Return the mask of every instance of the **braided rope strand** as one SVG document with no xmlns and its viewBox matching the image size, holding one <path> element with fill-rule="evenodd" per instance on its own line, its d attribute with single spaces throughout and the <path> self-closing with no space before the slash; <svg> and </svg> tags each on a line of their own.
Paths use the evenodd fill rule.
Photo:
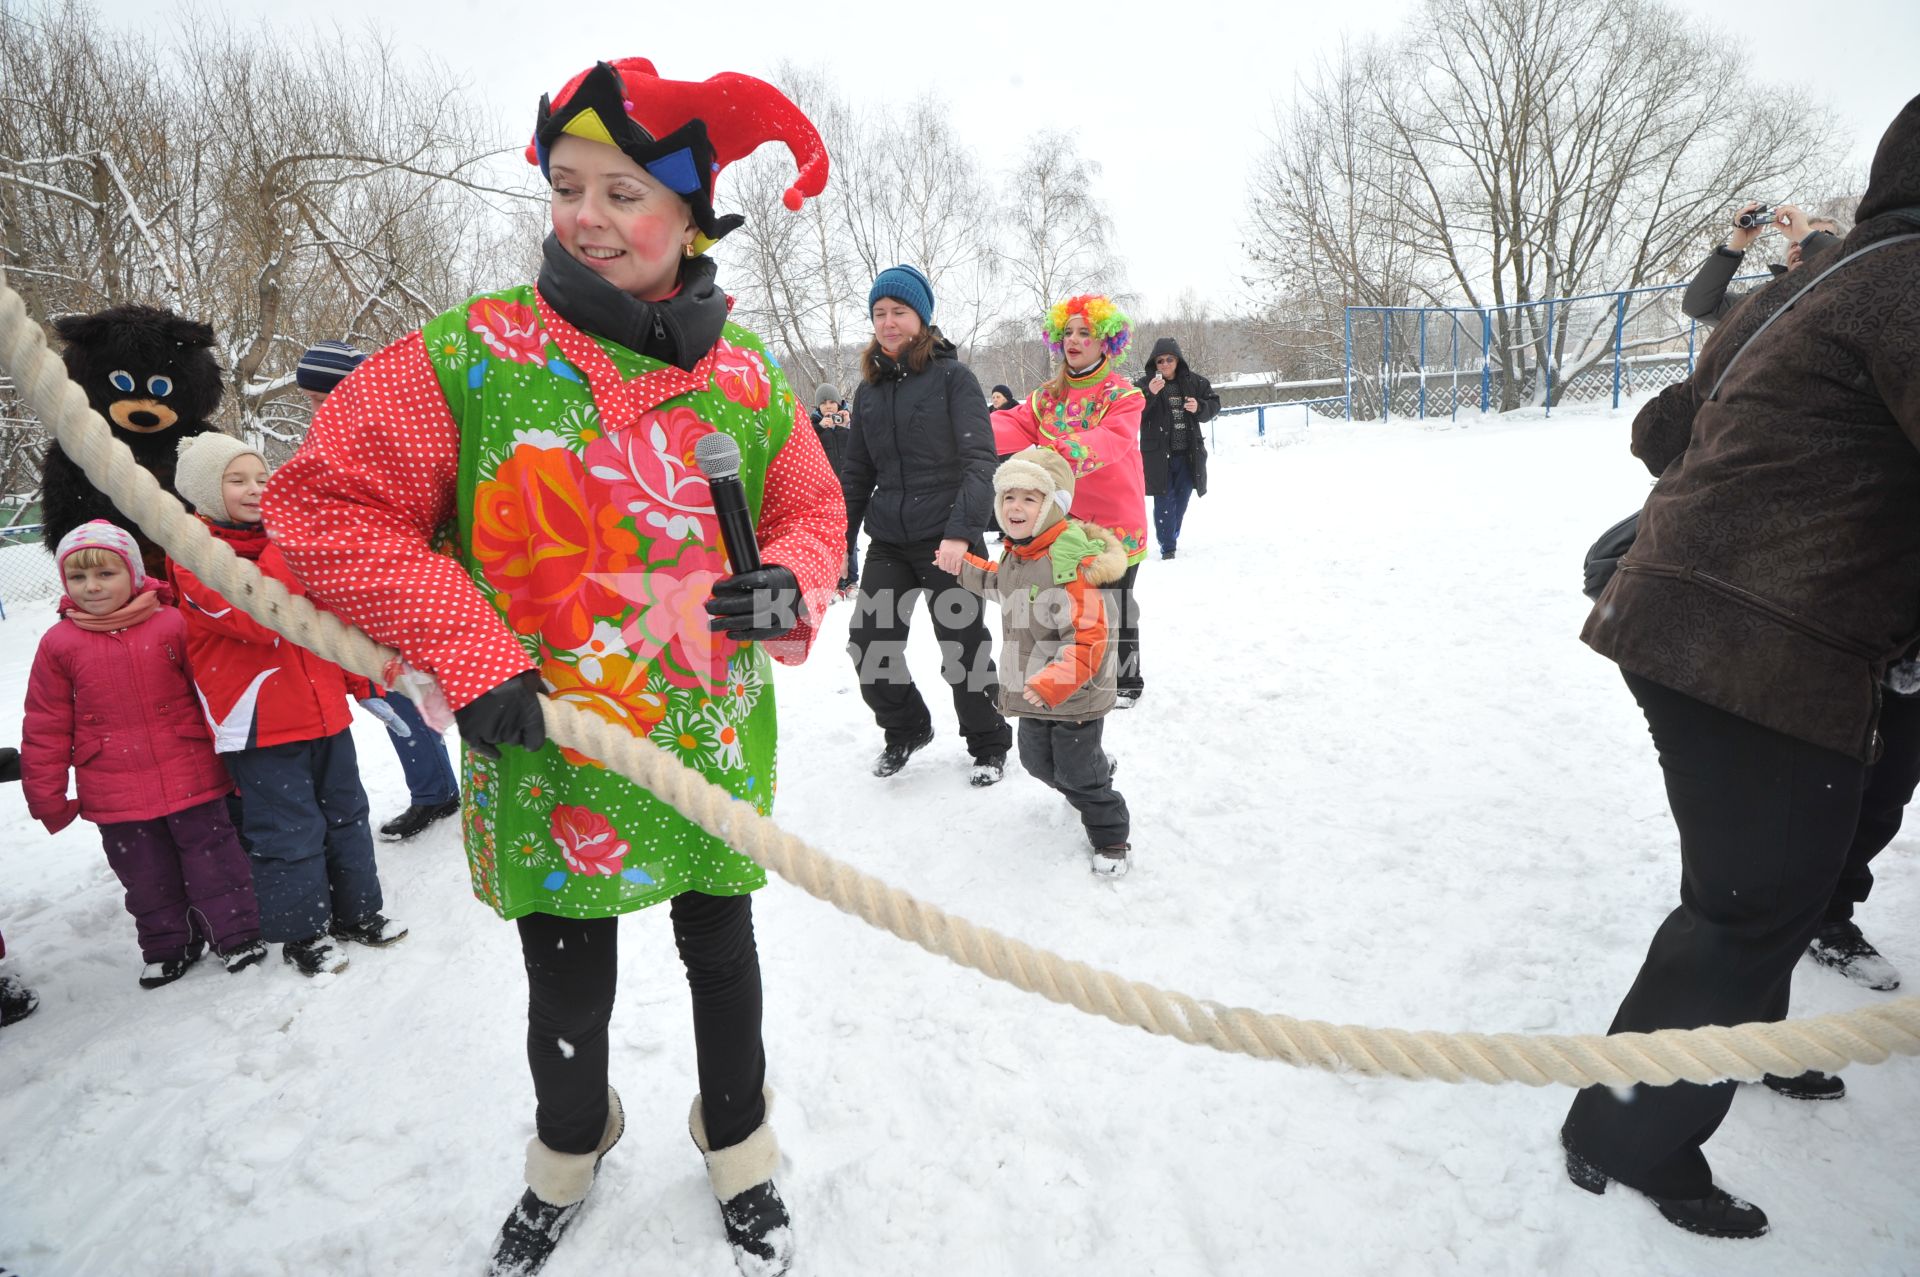
<svg viewBox="0 0 1920 1277">
<path fill-rule="evenodd" d="M 1073 961 L 956 916 L 815 849 L 655 746 L 584 710 L 541 698 L 548 735 L 650 790 L 700 827 L 814 897 L 955 964 L 1080 1011 L 1193 1045 L 1325 1071 L 1420 1080 L 1566 1086 L 1697 1083 L 1803 1073 L 1920 1054 L 1920 997 L 1911 996 L 1848 1012 L 1790 1021 L 1606 1036 L 1453 1033 L 1340 1025 L 1212 1003 Z M 145 533 L 241 610 L 290 640 L 377 682 L 398 654 L 271 580 L 217 539 L 144 469 L 89 405 L 0 271 L 0 361 L 55 441 Z"/>
</svg>

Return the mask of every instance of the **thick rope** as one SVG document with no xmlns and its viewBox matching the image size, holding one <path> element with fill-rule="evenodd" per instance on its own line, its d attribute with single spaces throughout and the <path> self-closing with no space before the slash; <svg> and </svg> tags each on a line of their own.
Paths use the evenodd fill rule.
<svg viewBox="0 0 1920 1277">
<path fill-rule="evenodd" d="M 947 913 L 809 846 L 644 738 L 636 738 L 594 714 L 542 698 L 547 731 L 555 741 L 595 758 L 663 799 L 697 825 L 821 900 L 957 964 L 1091 1014 L 1191 1044 L 1323 1070 L 1405 1078 L 1575 1086 L 1746 1080 L 1883 1061 L 1891 1054 L 1920 1055 L 1920 998 L 1906 997 L 1871 1008 L 1801 1020 L 1611 1036 L 1448 1033 L 1335 1025 L 1207 1002 L 1066 959 Z M 355 672 L 380 681 L 395 653 L 268 579 L 217 540 L 141 467 L 73 384 L 0 270 L 0 361 L 59 445 L 153 540 L 243 611 L 284 636 Z"/>
</svg>

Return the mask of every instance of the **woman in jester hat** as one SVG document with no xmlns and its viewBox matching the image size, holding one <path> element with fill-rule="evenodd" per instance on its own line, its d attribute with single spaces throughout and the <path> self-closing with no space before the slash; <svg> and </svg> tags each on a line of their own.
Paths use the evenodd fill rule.
<svg viewBox="0 0 1920 1277">
<path fill-rule="evenodd" d="M 1116 707 L 1130 708 L 1143 693 L 1135 580 L 1147 550 L 1144 472 L 1138 443 L 1145 399 L 1121 370 L 1120 359 L 1130 340 L 1130 320 L 1108 296 L 1085 293 L 1054 304 L 1042 319 L 1044 338 L 1060 363 L 1052 377 L 1015 408 L 993 412 L 996 451 L 1004 456 L 1033 445 L 1051 448 L 1067 459 L 1076 477 L 1072 517 L 1119 532 L 1127 557 L 1127 571 L 1108 591 L 1108 613 L 1116 619 Z"/>
<path fill-rule="evenodd" d="M 537 697 L 542 691 L 647 737 L 764 813 L 773 805 L 775 722 L 769 659 L 804 660 L 843 568 L 846 520 L 839 484 L 781 370 L 755 335 L 733 324 L 706 250 L 744 220 L 713 210 L 715 176 L 767 140 L 786 143 L 800 168 L 787 207 L 824 189 L 828 158 L 813 124 L 771 85 L 729 72 L 697 83 L 662 79 L 644 58 L 597 64 L 541 103 L 528 157 L 550 181 L 552 222 L 537 283 L 474 297 L 372 357 L 328 398 L 301 450 L 280 472 L 266 502 L 266 522 L 313 597 L 405 655 L 406 663 L 437 680 L 466 740 L 463 826 L 475 893 L 518 926 L 529 984 L 528 1054 L 537 1104 L 523 1195 L 496 1240 L 495 1272 L 535 1272 L 561 1237 L 624 1125 L 620 1101 L 606 1081 L 620 914 L 666 901 L 692 996 L 699 1088 L 689 1120 L 739 1263 L 761 1273 L 785 1272 L 793 1251 L 787 1213 L 772 1180 L 779 1153 L 767 1118 L 760 985 L 749 894 L 766 881 L 762 870 L 637 786 L 546 740 Z M 730 575 L 694 443 L 717 430 L 736 441 L 765 568 Z"/>
</svg>

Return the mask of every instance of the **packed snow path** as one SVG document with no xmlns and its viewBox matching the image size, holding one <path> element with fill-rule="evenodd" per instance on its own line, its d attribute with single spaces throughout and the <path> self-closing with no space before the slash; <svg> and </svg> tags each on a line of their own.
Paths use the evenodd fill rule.
<svg viewBox="0 0 1920 1277">
<path fill-rule="evenodd" d="M 805 838 L 956 912 L 1127 974 L 1234 1002 L 1347 1021 L 1561 1032 L 1602 1029 L 1675 889 L 1679 864 L 1649 741 L 1614 668 L 1579 645 L 1578 557 L 1589 539 L 1643 496 L 1647 477 L 1625 452 L 1626 418 L 1561 413 L 1551 421 L 1444 428 L 1315 425 L 1294 447 L 1221 447 L 1212 496 L 1194 503 L 1180 560 L 1142 569 L 1147 698 L 1110 727 L 1136 824 L 1137 870 L 1118 884 L 1091 881 L 1071 811 L 1015 769 L 998 789 L 971 791 L 941 696 L 929 697 L 947 734 L 890 783 L 864 774 L 878 741 L 839 655 L 843 608 L 808 666 L 777 675 L 785 723 L 780 820 Z M 1594 1199 L 1564 1182 L 1553 1137 L 1567 1092 L 1424 1087 L 1299 1073 L 1158 1041 L 1049 1006 L 914 952 L 777 884 L 757 900 L 768 987 L 768 1042 L 804 1273 L 1218 1273 L 1292 1268 L 1329 1272 L 1898 1272 L 1920 1266 L 1909 1123 L 1920 1088 L 1911 1060 L 1849 1070 L 1850 1098 L 1816 1107 L 1748 1089 L 1710 1150 L 1722 1183 L 1768 1208 L 1776 1234 L 1756 1244 L 1716 1243 L 1679 1233 L 1628 1193 Z M 512 930 L 470 899 L 453 830 L 382 854 L 392 913 L 415 928 L 407 943 L 313 983 L 276 964 L 235 978 L 204 968 L 166 990 L 139 991 L 130 925 L 89 826 L 48 839 L 14 803 L 0 870 L 0 926 L 42 1010 L 0 1035 L 13 1079 L 0 1107 L 0 1262 L 27 1273 L 150 1272 L 473 1271 L 514 1193 L 532 1105 L 520 1051 L 524 992 Z M 693 1074 L 684 988 L 662 920 L 631 918 L 613 1065 L 634 1125 L 551 1272 L 729 1273 L 715 1210 L 682 1125 Z M 1885 852 L 1862 925 L 1919 979 L 1911 841 Z M 1880 999 L 1808 964 L 1798 975 L 1796 1014 L 1841 1011 Z M 371 721 L 357 731 L 376 816 L 404 804 L 390 750 Z M 46 610 L 13 619 L 1 663 L 15 705 Z M 916 664 L 930 678 L 937 658 L 922 632 Z"/>
</svg>

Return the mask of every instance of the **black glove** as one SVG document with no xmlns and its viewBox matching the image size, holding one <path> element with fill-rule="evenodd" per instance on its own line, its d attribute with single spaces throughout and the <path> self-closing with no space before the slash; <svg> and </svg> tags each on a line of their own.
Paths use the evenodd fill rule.
<svg viewBox="0 0 1920 1277">
<path fill-rule="evenodd" d="M 497 685 L 454 713 L 462 738 L 483 756 L 496 759 L 500 757 L 499 744 L 513 744 L 530 751 L 541 749 L 547 739 L 540 701 L 541 680 L 537 671 L 527 670 Z"/>
<path fill-rule="evenodd" d="M 797 579 L 790 569 L 777 565 L 767 565 L 750 572 L 727 576 L 715 582 L 706 609 L 711 617 L 709 628 L 711 632 L 724 633 L 736 641 L 774 639 L 789 632 L 798 624 L 800 594 Z"/>
<path fill-rule="evenodd" d="M 858 555 L 855 550 L 849 549 L 842 577 L 838 583 L 838 588 L 844 592 L 852 589 L 858 583 L 859 571 Z"/>
</svg>

